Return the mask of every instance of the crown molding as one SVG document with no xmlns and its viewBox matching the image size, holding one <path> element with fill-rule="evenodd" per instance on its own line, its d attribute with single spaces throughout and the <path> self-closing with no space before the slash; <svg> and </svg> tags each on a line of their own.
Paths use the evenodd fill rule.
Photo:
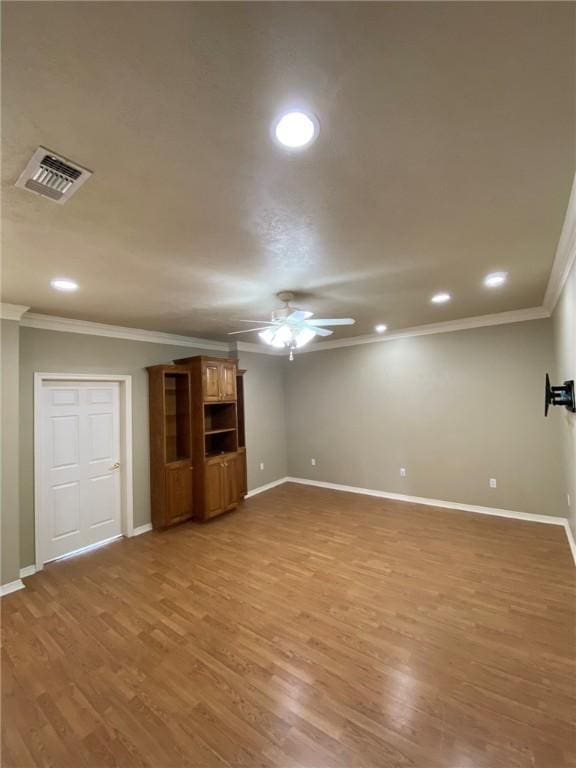
<svg viewBox="0 0 576 768">
<path fill-rule="evenodd" d="M 576 176 L 575 176 L 563 224 L 549 279 L 544 298 L 543 305 L 551 315 L 554 310 L 569 274 L 576 260 Z"/>
<path fill-rule="evenodd" d="M 8 317 L 1 316 L 5 319 L 20 319 L 21 326 L 37 329 L 71 333 L 75 333 L 174 346 L 178 346 L 224 352 L 247 352 L 281 357 L 286 355 L 286 351 L 273 348 L 263 344 L 247 342 L 220 342 L 206 339 L 105 324 L 27 312 L 16 317 L 14 313 Z M 411 337 L 436 334 L 548 318 L 551 313 L 544 307 L 530 308 L 412 327 L 391 333 L 360 336 L 331 341 L 317 342 L 298 350 L 298 354 L 321 351 L 365 344 L 386 342 Z M 2 305 L 3 311 L 5 307 L 14 307 L 18 305 Z M 25 307 L 18 308 L 25 311 Z"/>
<path fill-rule="evenodd" d="M 529 308 L 467 318 L 407 328 L 395 332 L 382 334 L 374 334 L 318 343 L 299 349 L 298 353 L 313 352 L 365 344 L 388 342 L 404 338 L 445 333 L 520 322 L 548 318 L 551 314 L 543 307 Z"/>
<path fill-rule="evenodd" d="M 44 330 L 100 336 L 128 340 L 159 344 L 229 352 L 231 344 L 206 339 L 184 336 L 173 334 L 79 320 L 34 313 L 26 313 L 21 322 L 21 326 Z"/>
<path fill-rule="evenodd" d="M 248 342 L 235 342 L 233 344 L 236 351 L 241 352 L 247 352 L 277 356 L 282 356 L 286 354 L 286 349 L 279 349 L 263 344 Z"/>
<path fill-rule="evenodd" d="M 0 317 L 4 320 L 13 320 L 19 322 L 24 314 L 29 310 L 28 306 L 4 303 L 0 303 Z"/>
</svg>

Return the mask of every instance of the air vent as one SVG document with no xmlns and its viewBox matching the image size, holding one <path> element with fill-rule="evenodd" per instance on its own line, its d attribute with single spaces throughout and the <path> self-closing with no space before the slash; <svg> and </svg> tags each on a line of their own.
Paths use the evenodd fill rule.
<svg viewBox="0 0 576 768">
<path fill-rule="evenodd" d="M 92 172 L 40 146 L 34 154 L 16 183 L 17 187 L 23 188 L 62 204 L 68 200 L 92 174 Z"/>
</svg>

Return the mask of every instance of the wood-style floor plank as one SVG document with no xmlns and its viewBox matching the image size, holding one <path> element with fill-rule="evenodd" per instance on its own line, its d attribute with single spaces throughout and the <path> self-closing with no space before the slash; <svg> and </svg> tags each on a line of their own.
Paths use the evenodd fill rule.
<svg viewBox="0 0 576 768">
<path fill-rule="evenodd" d="M 576 573 L 562 528 L 440 509 L 287 484 L 247 501 L 241 510 L 203 525 L 192 524 L 115 543 L 77 558 L 54 563 L 27 580 L 27 589 L 2 598 L 2 765 L 6 768 L 423 768 L 574 768 L 576 764 Z"/>
</svg>

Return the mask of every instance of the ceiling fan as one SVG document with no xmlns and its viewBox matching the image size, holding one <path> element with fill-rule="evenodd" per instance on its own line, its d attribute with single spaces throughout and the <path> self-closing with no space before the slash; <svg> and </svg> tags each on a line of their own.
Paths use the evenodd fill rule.
<svg viewBox="0 0 576 768">
<path fill-rule="evenodd" d="M 276 310 L 271 313 L 271 320 L 241 320 L 237 322 L 258 323 L 258 327 L 232 332 L 227 335 L 234 335 L 258 331 L 261 339 L 266 343 L 277 348 L 287 348 L 290 352 L 289 359 L 293 360 L 294 350 L 303 346 L 312 340 L 316 336 L 325 337 L 331 335 L 333 331 L 321 326 L 336 326 L 353 325 L 356 321 L 351 318 L 319 318 L 313 319 L 314 312 L 294 308 L 289 305 L 294 298 L 294 293 L 287 291 L 281 291 L 276 296 L 286 305 L 281 309 Z"/>
</svg>

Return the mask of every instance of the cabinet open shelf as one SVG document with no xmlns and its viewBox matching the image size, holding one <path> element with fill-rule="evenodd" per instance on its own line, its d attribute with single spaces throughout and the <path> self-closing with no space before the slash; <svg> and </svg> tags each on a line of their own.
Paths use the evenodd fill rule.
<svg viewBox="0 0 576 768">
<path fill-rule="evenodd" d="M 204 454 L 206 458 L 236 451 L 237 447 L 237 411 L 235 402 L 230 403 L 205 403 L 203 407 L 204 427 Z"/>
<path fill-rule="evenodd" d="M 204 432 L 207 433 L 230 429 L 236 429 L 237 424 L 236 407 L 236 403 L 208 403 L 204 405 Z"/>
<path fill-rule="evenodd" d="M 191 518 L 193 511 L 192 423 L 191 375 L 187 369 L 169 365 L 157 365 L 148 367 L 149 381 L 151 508 L 153 527 L 164 528 Z"/>
<path fill-rule="evenodd" d="M 227 432 L 231 432 L 235 431 L 235 427 L 220 429 L 207 430 L 204 435 L 211 435 L 223 433 Z"/>
<path fill-rule="evenodd" d="M 165 463 L 170 463 L 191 458 L 190 411 L 190 394 L 188 374 L 176 372 L 164 373 L 165 424 L 164 428 L 165 438 Z"/>
<path fill-rule="evenodd" d="M 205 433 L 204 439 L 205 445 L 205 450 L 204 452 L 206 457 L 226 453 L 235 452 L 237 448 L 236 428 L 230 429 L 217 430 L 209 433 Z"/>
</svg>

